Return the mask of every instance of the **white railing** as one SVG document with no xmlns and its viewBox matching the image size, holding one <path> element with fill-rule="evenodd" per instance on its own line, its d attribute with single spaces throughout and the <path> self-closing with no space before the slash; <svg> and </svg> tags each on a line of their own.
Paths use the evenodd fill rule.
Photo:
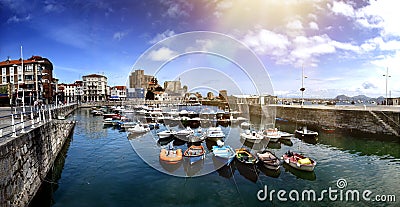
<svg viewBox="0 0 400 207">
<path fill-rule="evenodd" d="M 63 114 L 72 109 L 76 104 L 69 104 L 65 105 L 45 105 L 34 107 L 31 106 L 27 107 L 14 107 L 10 110 L 4 110 L 0 111 L 1 114 L 0 119 L 0 142 L 7 138 L 12 137 L 16 137 L 29 131 L 41 125 L 56 119 L 59 114 L 66 115 L 68 114 Z"/>
</svg>

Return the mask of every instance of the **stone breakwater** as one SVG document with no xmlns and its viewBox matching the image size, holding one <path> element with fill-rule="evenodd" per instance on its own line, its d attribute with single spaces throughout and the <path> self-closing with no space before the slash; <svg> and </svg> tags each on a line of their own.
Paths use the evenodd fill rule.
<svg viewBox="0 0 400 207">
<path fill-rule="evenodd" d="M 294 107 L 276 106 L 276 116 L 287 120 L 293 122 L 310 126 L 318 127 L 324 127 L 333 128 L 350 132 L 354 132 L 378 134 L 394 136 L 400 136 L 400 111 L 384 111 L 377 108 L 371 107 L 364 110 L 348 109 L 323 107 L 319 108 L 306 107 L 302 108 L 298 107 Z"/>
<path fill-rule="evenodd" d="M 73 130 L 75 125 L 75 121 L 59 120 L 53 120 L 37 127 L 26 133 L 14 138 L 10 138 L 0 144 L 0 206 L 27 206 L 34 196 L 44 180 L 47 174 L 52 167 L 55 159 Z"/>
</svg>

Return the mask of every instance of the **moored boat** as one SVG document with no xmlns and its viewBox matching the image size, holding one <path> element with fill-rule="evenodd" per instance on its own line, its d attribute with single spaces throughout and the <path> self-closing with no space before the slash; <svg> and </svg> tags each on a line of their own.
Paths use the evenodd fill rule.
<svg viewBox="0 0 400 207">
<path fill-rule="evenodd" d="M 270 151 L 266 150 L 262 151 L 264 152 L 258 153 L 257 152 L 257 156 L 259 160 L 259 165 L 260 163 L 262 164 L 267 168 L 273 170 L 278 170 L 280 166 L 280 161 L 278 157 Z"/>
<path fill-rule="evenodd" d="M 279 133 L 277 128 L 268 128 L 263 131 L 264 136 L 269 139 L 269 141 L 273 142 L 277 142 L 281 137 L 281 135 Z"/>
<path fill-rule="evenodd" d="M 295 131 L 296 136 L 300 137 L 301 138 L 305 137 L 308 138 L 316 138 L 314 137 L 318 136 L 318 132 L 312 131 L 313 130 L 308 130 L 306 126 L 304 126 L 300 128 Z"/>
<path fill-rule="evenodd" d="M 111 118 L 105 118 L 103 121 L 104 126 L 112 126 L 113 124 L 113 119 Z"/>
<path fill-rule="evenodd" d="M 310 158 L 294 152 L 288 151 L 283 155 L 283 159 L 285 163 L 286 163 L 292 167 L 303 171 L 313 171 L 316 165 L 316 161 Z"/>
<path fill-rule="evenodd" d="M 183 156 L 187 157 L 190 161 L 190 164 L 192 164 L 200 160 L 204 159 L 205 155 L 205 150 L 203 146 L 202 145 L 198 146 L 194 145 L 192 145 L 184 152 Z"/>
<path fill-rule="evenodd" d="M 222 130 L 221 127 L 211 127 L 207 130 L 206 134 L 206 138 L 210 140 L 215 141 L 223 139 L 225 136 L 225 135 Z"/>
<path fill-rule="evenodd" d="M 240 137 L 245 140 L 252 143 L 260 143 L 264 138 L 265 137 L 261 134 L 253 130 L 254 131 L 246 130 L 244 132 L 240 133 Z"/>
<path fill-rule="evenodd" d="M 236 153 L 233 149 L 233 148 L 227 145 L 223 145 L 225 144 L 221 141 L 219 139 L 217 142 L 217 146 L 212 146 L 212 151 L 214 155 L 214 156 L 222 160 L 225 164 L 229 165 L 234 158 L 236 154 Z"/>
<path fill-rule="evenodd" d="M 252 154 L 248 149 L 245 148 L 235 149 L 236 153 L 236 158 L 239 162 L 247 164 L 256 164 L 258 161 L 257 157 Z"/>
<path fill-rule="evenodd" d="M 168 138 L 176 134 L 177 132 L 171 129 L 170 130 L 166 130 L 161 132 L 158 132 L 157 135 L 159 136 L 159 140 L 160 139 Z"/>
<path fill-rule="evenodd" d="M 150 131 L 150 128 L 149 127 L 142 124 L 136 124 L 134 127 L 130 128 L 128 128 L 128 131 L 132 133 L 142 133 Z"/>
<path fill-rule="evenodd" d="M 161 149 L 160 156 L 159 154 L 159 159 L 165 162 L 167 162 L 173 164 L 178 162 L 182 160 L 183 156 L 182 155 L 182 150 L 180 149 Z"/>
</svg>

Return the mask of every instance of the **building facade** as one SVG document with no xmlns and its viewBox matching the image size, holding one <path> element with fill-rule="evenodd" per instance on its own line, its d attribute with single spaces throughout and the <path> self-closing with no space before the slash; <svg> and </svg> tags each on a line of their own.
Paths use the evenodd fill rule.
<svg viewBox="0 0 400 207">
<path fill-rule="evenodd" d="M 110 100 L 126 100 L 127 96 L 127 93 L 126 86 L 114 86 L 110 88 Z"/>
<path fill-rule="evenodd" d="M 129 88 L 142 88 L 147 89 L 148 87 L 148 83 L 155 77 L 153 76 L 144 74 L 144 70 L 135 70 L 134 73 L 133 71 L 129 77 Z"/>
<path fill-rule="evenodd" d="M 0 81 L 0 85 L 3 91 L 7 87 L 7 93 L 13 104 L 33 104 L 34 101 L 40 101 L 46 103 L 53 103 L 55 94 L 55 81 L 53 77 L 53 64 L 46 58 L 39 56 L 33 56 L 26 60 L 19 59 L 17 60 L 11 60 L 9 57 L 7 60 L 0 62 L 1 77 Z"/>
<path fill-rule="evenodd" d="M 107 77 L 97 74 L 89 74 L 91 75 L 82 76 L 83 84 L 83 100 L 81 100 L 87 102 L 98 101 L 106 101 L 107 99 Z"/>
</svg>

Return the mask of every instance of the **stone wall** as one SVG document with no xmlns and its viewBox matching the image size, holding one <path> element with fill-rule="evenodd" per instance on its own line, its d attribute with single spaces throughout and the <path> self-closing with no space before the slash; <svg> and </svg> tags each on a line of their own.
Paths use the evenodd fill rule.
<svg viewBox="0 0 400 207">
<path fill-rule="evenodd" d="M 278 106 L 277 109 L 277 117 L 289 120 L 289 121 L 316 127 L 333 127 L 337 129 L 353 132 L 360 132 L 377 134 L 392 135 L 398 136 L 400 132 L 399 124 L 400 122 L 400 112 L 389 112 L 361 110 L 350 110 L 328 109 L 303 108 Z"/>
<path fill-rule="evenodd" d="M 11 138 L 0 144 L 0 206 L 26 206 L 34 196 L 51 168 L 59 152 L 72 131 L 75 124 L 73 121 L 59 120 L 54 120 L 41 125 L 30 131 L 15 138 Z"/>
</svg>

